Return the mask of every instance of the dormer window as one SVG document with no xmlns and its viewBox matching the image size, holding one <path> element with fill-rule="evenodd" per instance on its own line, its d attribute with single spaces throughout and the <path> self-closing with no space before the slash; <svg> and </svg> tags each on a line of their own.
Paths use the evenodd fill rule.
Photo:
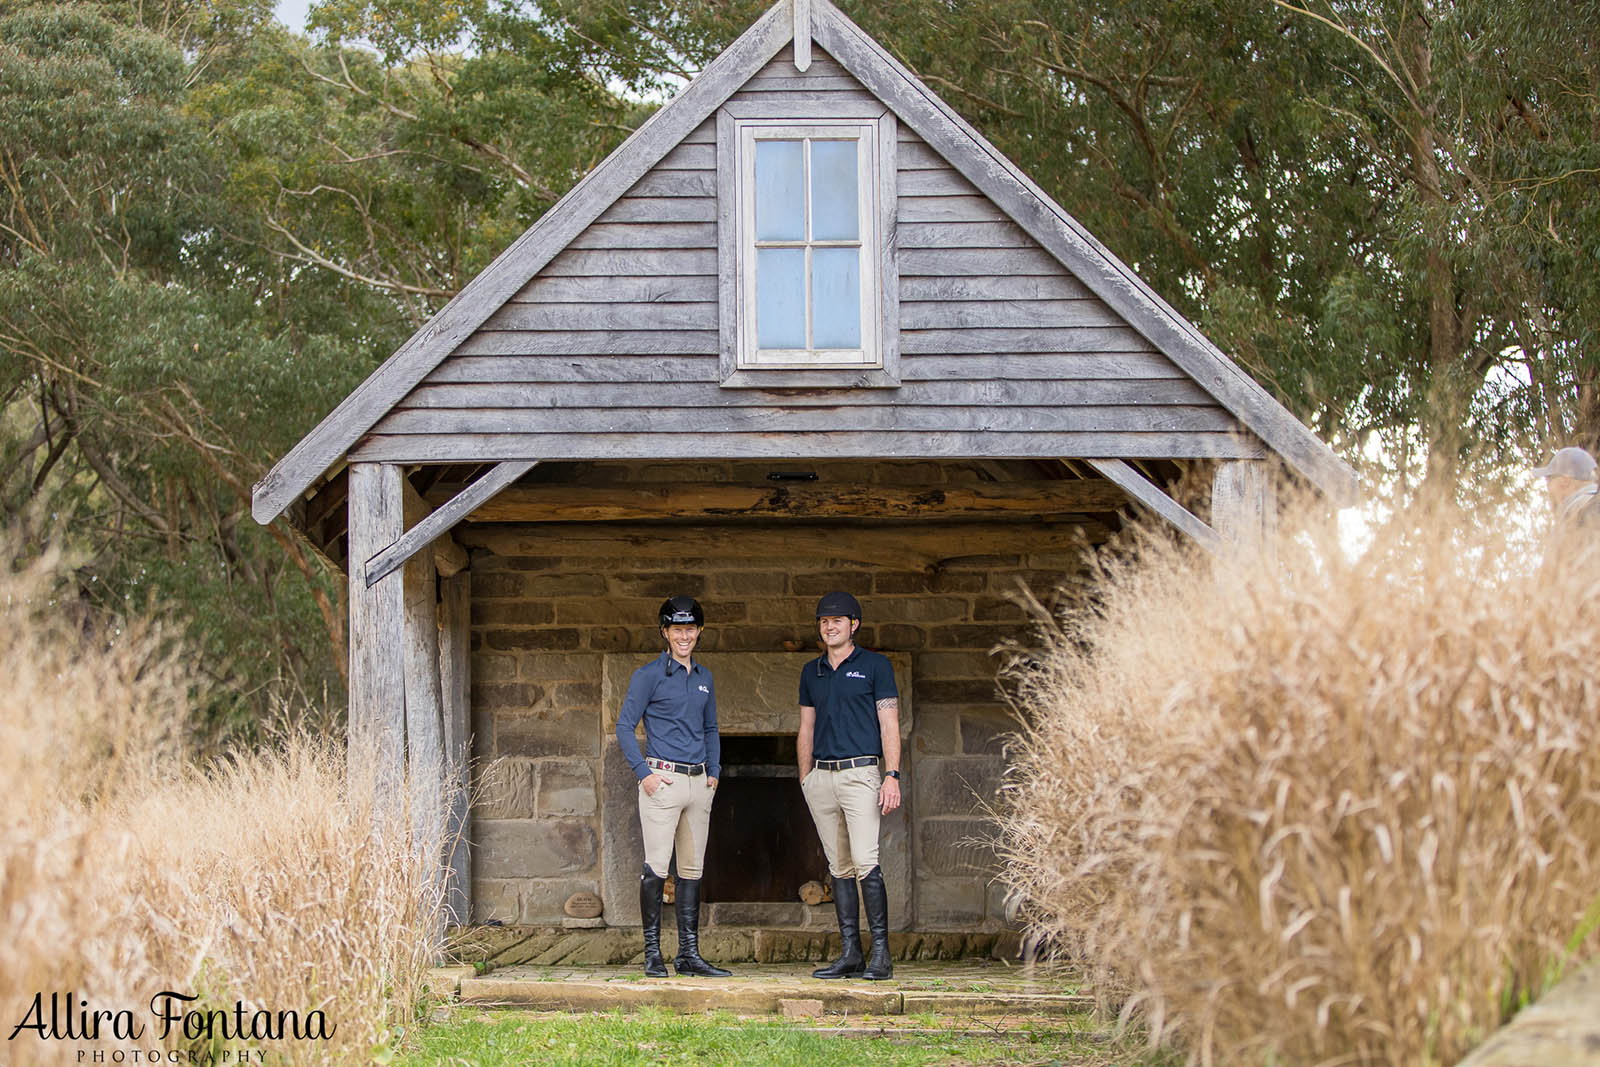
<svg viewBox="0 0 1600 1067">
<path fill-rule="evenodd" d="M 870 242 L 863 235 L 876 230 L 870 184 L 875 158 L 873 125 L 791 127 L 745 125 L 741 130 L 741 208 L 742 284 L 746 296 L 740 364 L 747 367 L 881 367 L 876 332 L 871 327 L 876 280 Z"/>
<path fill-rule="evenodd" d="M 893 142 L 895 125 L 887 116 L 806 121 L 734 117 L 725 113 L 719 128 L 719 154 L 726 153 L 718 192 L 724 197 L 719 235 L 723 326 L 723 384 L 734 386 L 825 386 L 898 385 L 892 315 L 885 315 L 895 275 L 887 236 L 892 233 L 893 150 L 885 150 L 884 136 Z"/>
</svg>

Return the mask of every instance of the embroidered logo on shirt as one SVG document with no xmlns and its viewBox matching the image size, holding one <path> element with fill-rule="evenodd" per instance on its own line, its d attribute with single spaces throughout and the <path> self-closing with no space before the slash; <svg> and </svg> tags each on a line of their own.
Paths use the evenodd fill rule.
<svg viewBox="0 0 1600 1067">
<path fill-rule="evenodd" d="M 857 679 L 866 680 L 866 676 L 864 674 L 857 671 L 847 671 L 845 677 Z"/>
<path fill-rule="evenodd" d="M 698 688 L 700 692 L 709 694 L 710 691 L 708 687 L 704 685 L 700 685 Z"/>
</svg>

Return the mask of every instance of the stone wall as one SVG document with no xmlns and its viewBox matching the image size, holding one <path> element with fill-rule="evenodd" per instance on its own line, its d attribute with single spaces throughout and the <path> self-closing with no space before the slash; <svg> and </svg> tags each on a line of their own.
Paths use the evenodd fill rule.
<svg viewBox="0 0 1600 1067">
<path fill-rule="evenodd" d="M 709 618 L 700 649 L 709 659 L 773 662 L 787 652 L 798 663 L 817 651 L 813 612 L 818 595 L 835 587 L 850 590 L 862 600 L 866 617 L 857 641 L 910 666 L 912 720 L 903 756 L 905 817 L 901 834 L 886 825 L 885 873 L 904 872 L 904 905 L 896 901 L 895 927 L 925 930 L 995 930 L 1003 924 L 1002 893 L 992 883 L 994 856 L 983 842 L 993 832 L 985 811 L 995 802 L 1004 771 L 1003 738 L 1016 727 L 996 694 L 994 645 L 1027 637 L 1023 613 L 1006 598 L 1023 582 L 1042 596 L 1080 574 L 1076 556 L 1067 553 L 960 556 L 957 544 L 939 565 L 925 570 L 883 568 L 819 557 L 656 558 L 645 552 L 602 556 L 515 554 L 515 541 L 495 536 L 493 527 L 462 527 L 456 536 L 473 551 L 472 690 L 475 765 L 479 768 L 474 811 L 474 919 L 543 925 L 562 922 L 562 902 L 580 890 L 602 894 L 613 926 L 636 922 L 637 906 L 622 889 L 637 877 L 636 849 L 605 841 L 619 823 L 605 809 L 621 806 L 635 838 L 634 789 L 617 786 L 615 742 L 606 743 L 617 709 L 608 705 L 606 676 L 635 666 L 662 648 L 653 620 L 663 597 L 683 592 L 701 599 Z M 831 907 L 778 906 L 760 912 L 730 903 L 710 921 L 831 926 Z M 780 706 L 793 699 L 794 679 L 771 697 Z M 625 877 L 605 869 L 631 863 Z"/>
</svg>

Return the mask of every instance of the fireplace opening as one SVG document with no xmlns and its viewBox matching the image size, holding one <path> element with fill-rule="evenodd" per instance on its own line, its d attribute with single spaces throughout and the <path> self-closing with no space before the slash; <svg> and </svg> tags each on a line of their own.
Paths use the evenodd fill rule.
<svg viewBox="0 0 1600 1067">
<path fill-rule="evenodd" d="M 721 736 L 722 773 L 710 822 L 702 895 L 706 902 L 798 902 L 801 887 L 808 881 L 828 882 L 826 859 L 799 784 L 794 735 Z"/>
</svg>

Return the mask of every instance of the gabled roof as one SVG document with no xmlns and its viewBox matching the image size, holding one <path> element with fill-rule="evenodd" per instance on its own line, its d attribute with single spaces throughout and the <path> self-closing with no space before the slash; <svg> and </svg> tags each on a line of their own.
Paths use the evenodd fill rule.
<svg viewBox="0 0 1600 1067">
<path fill-rule="evenodd" d="M 1340 503 L 1354 498 L 1356 480 L 1351 468 L 1153 291 L 953 110 L 826 0 L 781 0 L 480 273 L 272 468 L 253 491 L 253 515 L 259 523 L 269 523 L 332 467 L 394 406 L 629 188 L 795 38 L 794 26 L 810 24 L 810 36 L 911 128 L 1097 295 L 1303 476 Z M 808 54 L 808 41 L 795 51 Z"/>
</svg>

